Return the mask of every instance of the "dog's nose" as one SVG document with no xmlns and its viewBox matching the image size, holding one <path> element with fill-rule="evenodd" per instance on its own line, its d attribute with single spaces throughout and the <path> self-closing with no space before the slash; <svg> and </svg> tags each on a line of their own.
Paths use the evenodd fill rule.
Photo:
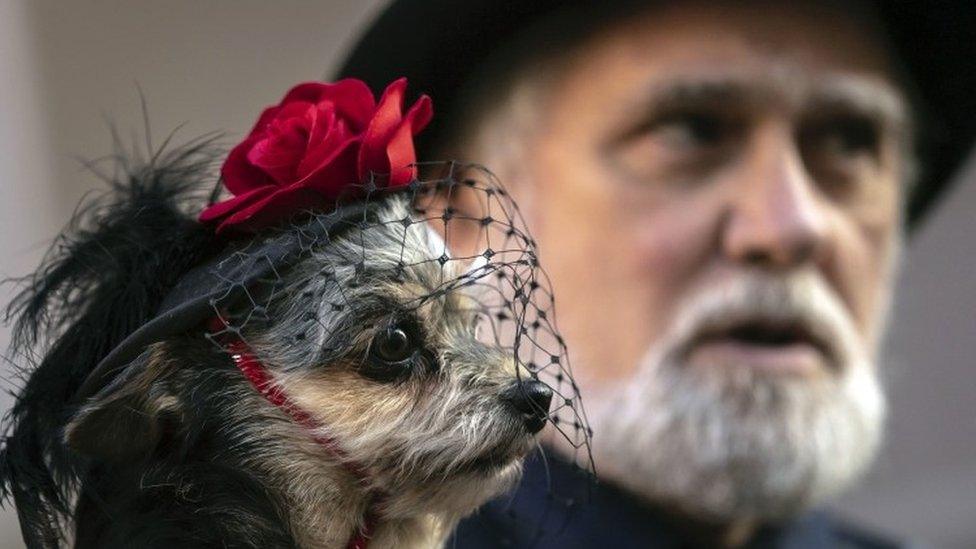
<svg viewBox="0 0 976 549">
<path fill-rule="evenodd" d="M 548 414 L 553 394 L 551 389 L 545 384 L 536 380 L 525 380 L 514 384 L 502 393 L 501 398 L 515 409 L 521 416 L 529 433 L 536 433 L 544 427 Z"/>
</svg>

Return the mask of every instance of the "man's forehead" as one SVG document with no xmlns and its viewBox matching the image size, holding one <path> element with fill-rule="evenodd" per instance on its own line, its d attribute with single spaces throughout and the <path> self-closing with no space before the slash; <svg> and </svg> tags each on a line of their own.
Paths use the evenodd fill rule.
<svg viewBox="0 0 976 549">
<path fill-rule="evenodd" d="M 575 63 L 576 75 L 588 79 L 597 71 L 627 87 L 648 86 L 646 97 L 680 100 L 707 99 L 782 101 L 794 105 L 814 103 L 873 110 L 895 120 L 903 120 L 907 110 L 903 96 L 893 83 L 892 61 L 876 30 L 837 10 L 812 10 L 804 4 L 753 2 L 736 3 L 696 2 L 668 2 L 642 11 L 595 34 L 580 51 L 579 61 Z"/>
<path fill-rule="evenodd" d="M 674 0 L 650 3 L 596 33 L 597 40 L 615 36 L 631 42 L 638 47 L 652 43 L 659 48 L 675 47 L 694 54 L 697 49 L 710 50 L 711 55 L 734 55 L 744 50 L 788 55 L 798 52 L 810 62 L 852 66 L 886 67 L 891 62 L 883 32 L 872 19 L 866 18 L 850 4 L 842 8 L 823 0 L 784 2 L 765 0 L 744 0 L 733 2 L 718 0 Z M 690 44 L 698 45 L 689 49 Z"/>
</svg>

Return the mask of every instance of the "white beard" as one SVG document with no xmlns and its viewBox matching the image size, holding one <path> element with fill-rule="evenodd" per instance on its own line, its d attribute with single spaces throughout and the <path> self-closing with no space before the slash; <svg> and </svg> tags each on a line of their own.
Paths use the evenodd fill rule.
<svg viewBox="0 0 976 549">
<path fill-rule="evenodd" d="M 872 359 L 874 344 L 862 341 L 840 301 L 818 275 L 810 273 L 780 277 L 749 275 L 699 293 L 683 306 L 672 331 L 651 348 L 632 379 L 587 395 L 589 418 L 594 431 L 593 452 L 599 474 L 641 496 L 699 517 L 720 522 L 742 519 L 773 520 L 793 515 L 848 487 L 871 464 L 882 437 L 886 403 Z M 733 314 L 798 315 L 817 325 L 834 342 L 837 369 L 817 376 L 776 375 L 739 364 L 696 368 L 683 363 L 682 352 L 701 324 Z"/>
</svg>

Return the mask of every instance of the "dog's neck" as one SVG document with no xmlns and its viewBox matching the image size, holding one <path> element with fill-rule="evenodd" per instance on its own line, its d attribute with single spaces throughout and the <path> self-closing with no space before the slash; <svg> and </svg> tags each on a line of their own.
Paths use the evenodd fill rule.
<svg viewBox="0 0 976 549">
<path fill-rule="evenodd" d="M 393 495 L 379 495 L 379 491 L 366 486 L 341 463 L 325 460 L 324 451 L 300 425 L 288 424 L 274 430 L 277 444 L 255 457 L 253 465 L 259 469 L 268 489 L 286 503 L 290 528 L 299 546 L 310 548 L 346 548 L 369 521 L 368 549 L 407 548 L 440 548 L 457 522 L 457 518 L 438 514 L 403 510 L 411 507 L 398 502 Z M 255 426 L 253 436 L 267 436 L 268 431 L 265 425 Z"/>
<path fill-rule="evenodd" d="M 258 393 L 293 421 L 276 432 L 285 432 L 281 443 L 293 449 L 282 453 L 276 450 L 264 456 L 266 473 L 275 478 L 272 483 L 281 490 L 290 510 L 291 529 L 302 547 L 340 547 L 380 549 L 388 547 L 440 548 L 458 519 L 431 513 L 417 512 L 415 505 L 398 504 L 396 496 L 372 485 L 372 480 L 356 463 L 349 462 L 338 441 L 315 434 L 319 425 L 281 390 L 274 385 L 271 375 L 240 339 L 225 343 L 233 361 Z"/>
</svg>

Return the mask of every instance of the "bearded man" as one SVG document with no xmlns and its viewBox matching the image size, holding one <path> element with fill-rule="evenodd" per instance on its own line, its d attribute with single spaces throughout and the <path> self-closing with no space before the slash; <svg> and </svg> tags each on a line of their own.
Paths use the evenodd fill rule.
<svg viewBox="0 0 976 549">
<path fill-rule="evenodd" d="M 974 24 L 973 9 L 958 2 L 938 15 L 922 6 L 812 1 L 504 2 L 399 1 L 391 6 L 358 44 L 341 73 L 376 83 L 403 74 L 440 105 L 442 121 L 420 157 L 476 160 L 496 171 L 522 205 L 559 299 L 559 322 L 573 355 L 593 432 L 593 452 L 601 481 L 590 502 L 541 540 L 501 521 L 504 506 L 488 509 L 460 529 L 454 547 L 493 547 L 492 530 L 508 528 L 513 546 L 557 547 L 889 547 L 895 544 L 812 510 L 852 484 L 870 464 L 881 442 L 886 405 L 876 360 L 904 235 L 936 196 L 976 135 L 973 71 L 965 68 L 965 37 Z M 520 506 L 544 505 L 535 476 L 559 477 L 561 464 L 555 459 L 548 470 L 530 463 L 517 501 Z"/>
</svg>

